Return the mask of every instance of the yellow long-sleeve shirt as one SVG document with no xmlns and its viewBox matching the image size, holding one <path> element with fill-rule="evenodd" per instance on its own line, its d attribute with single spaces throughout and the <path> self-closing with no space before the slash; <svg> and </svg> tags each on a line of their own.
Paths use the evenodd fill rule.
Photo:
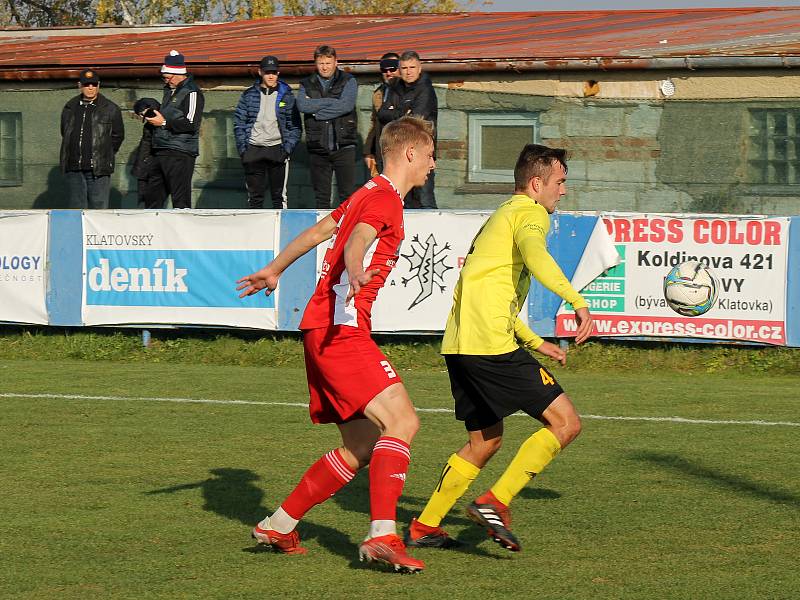
<svg viewBox="0 0 800 600">
<path fill-rule="evenodd" d="M 517 318 L 528 293 L 531 274 L 547 288 L 578 309 L 587 306 L 586 302 L 573 288 L 547 250 L 545 239 L 550 227 L 550 219 L 546 209 L 526 195 L 516 194 L 500 206 L 490 217 L 475 237 L 455 289 L 453 306 L 449 315 L 442 343 L 442 354 L 497 355 L 513 351 L 521 345 L 531 349 L 537 349 L 544 341 Z"/>
</svg>

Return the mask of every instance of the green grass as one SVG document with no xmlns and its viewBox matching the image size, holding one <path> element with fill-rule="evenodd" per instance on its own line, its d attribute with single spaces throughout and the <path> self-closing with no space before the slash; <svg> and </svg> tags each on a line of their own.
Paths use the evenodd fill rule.
<svg viewBox="0 0 800 600">
<path fill-rule="evenodd" d="M 525 546 L 519 555 L 502 551 L 463 516 L 464 503 L 491 484 L 536 425 L 526 416 L 506 420 L 506 444 L 445 522 L 449 531 L 467 544 L 463 551 L 416 551 L 428 568 L 418 576 L 400 576 L 363 567 L 354 558 L 369 521 L 366 472 L 330 501 L 312 510 L 298 528 L 310 554 L 298 557 L 253 552 L 248 529 L 278 505 L 310 463 L 338 442 L 335 427 L 310 425 L 303 407 L 243 404 L 174 403 L 145 399 L 166 397 L 267 402 L 307 402 L 303 369 L 143 362 L 2 360 L 0 364 L 0 515 L 0 598 L 393 598 L 797 598 L 800 594 L 797 549 L 800 545 L 800 478 L 796 477 L 800 427 L 585 419 L 583 433 L 513 504 L 515 530 Z M 574 372 L 558 368 L 555 373 L 584 415 L 799 422 L 798 376 L 735 373 L 687 375 L 670 371 Z M 451 414 L 420 411 L 422 428 L 412 448 L 412 466 L 397 516 L 404 526 L 422 508 L 448 455 L 465 441 L 463 430 Z M 401 372 L 418 408 L 450 407 L 447 374 L 433 368 Z M 124 397 L 132 399 L 23 398 L 12 394 L 61 394 Z"/>
<path fill-rule="evenodd" d="M 200 330 L 153 330 L 150 346 L 143 348 L 141 332 L 134 330 L 95 329 L 66 330 L 13 327 L 0 328 L 0 360 L 61 360 L 122 361 L 126 362 L 291 367 L 303 368 L 303 350 L 297 334 L 245 332 L 227 333 Z M 717 373 L 729 372 L 740 373 L 745 372 L 800 375 L 800 349 L 791 348 L 645 342 L 605 341 L 588 343 L 579 347 L 572 345 L 569 350 L 568 370 L 578 372 L 600 372 L 646 368 L 663 371 Z M 446 368 L 439 352 L 440 337 L 435 336 L 421 337 L 377 336 L 381 346 L 396 368 L 420 371 L 441 371 Z"/>
</svg>

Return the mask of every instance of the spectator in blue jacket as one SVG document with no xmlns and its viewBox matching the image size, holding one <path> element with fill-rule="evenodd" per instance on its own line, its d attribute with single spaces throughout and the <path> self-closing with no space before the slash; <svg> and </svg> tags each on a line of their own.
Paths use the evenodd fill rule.
<svg viewBox="0 0 800 600">
<path fill-rule="evenodd" d="M 264 207 L 264 195 L 268 185 L 272 201 L 272 208 L 277 209 L 287 208 L 286 183 L 288 176 L 288 159 L 301 137 L 302 130 L 300 117 L 290 86 L 279 79 L 279 60 L 274 56 L 264 56 L 260 62 L 258 71 L 260 79 L 242 94 L 234 114 L 234 131 L 237 149 L 242 159 L 250 209 L 260 209 Z"/>
</svg>

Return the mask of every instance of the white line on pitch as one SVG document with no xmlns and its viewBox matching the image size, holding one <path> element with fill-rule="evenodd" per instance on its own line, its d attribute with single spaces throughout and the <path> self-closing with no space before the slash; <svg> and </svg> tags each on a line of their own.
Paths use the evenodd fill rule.
<svg viewBox="0 0 800 600">
<path fill-rule="evenodd" d="M 308 403 L 271 402 L 240 400 L 223 400 L 188 398 L 162 397 L 132 397 L 42 393 L 38 394 L 29 394 L 5 392 L 0 394 L 0 398 L 57 399 L 91 400 L 134 401 L 235 405 L 249 405 L 295 407 L 308 408 Z M 615 416 L 584 414 L 580 418 L 590 420 L 607 420 L 657 422 L 666 422 L 688 424 L 737 425 L 775 426 L 800 427 L 800 422 L 791 422 L 755 420 L 728 420 L 694 419 L 679 417 Z M 432 413 L 453 413 L 453 409 L 445 408 L 426 408 L 416 407 L 417 412 Z M 520 413 L 511 416 L 526 416 Z"/>
</svg>

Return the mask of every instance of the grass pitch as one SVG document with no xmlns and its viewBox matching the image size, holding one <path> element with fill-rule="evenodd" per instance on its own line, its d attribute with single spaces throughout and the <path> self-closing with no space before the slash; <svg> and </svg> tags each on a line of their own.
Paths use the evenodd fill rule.
<svg viewBox="0 0 800 600">
<path fill-rule="evenodd" d="M 797 475 L 800 432 L 799 377 L 760 374 L 688 375 L 650 371 L 598 374 L 556 370 L 557 377 L 585 416 L 583 434 L 513 503 L 514 529 L 523 543 L 523 552 L 511 555 L 488 540 L 464 515 L 465 504 L 492 484 L 535 425 L 528 417 L 507 418 L 505 445 L 444 523 L 450 533 L 467 544 L 459 551 L 415 550 L 428 566 L 422 575 L 402 576 L 365 567 L 357 561 L 357 545 L 368 529 L 367 473 L 362 473 L 336 497 L 311 511 L 299 528 L 308 556 L 288 556 L 253 551 L 249 528 L 284 499 L 307 466 L 339 441 L 335 427 L 310 425 L 305 408 L 307 393 L 302 369 L 100 362 L 0 361 L 0 568 L 0 598 L 454 598 L 800 598 L 797 550 L 800 545 L 800 479 Z M 451 406 L 446 372 L 403 372 L 423 426 L 412 448 L 412 465 L 397 516 L 403 526 L 421 510 L 446 458 L 465 441 L 463 429 L 448 412 L 434 412 Z"/>
</svg>

